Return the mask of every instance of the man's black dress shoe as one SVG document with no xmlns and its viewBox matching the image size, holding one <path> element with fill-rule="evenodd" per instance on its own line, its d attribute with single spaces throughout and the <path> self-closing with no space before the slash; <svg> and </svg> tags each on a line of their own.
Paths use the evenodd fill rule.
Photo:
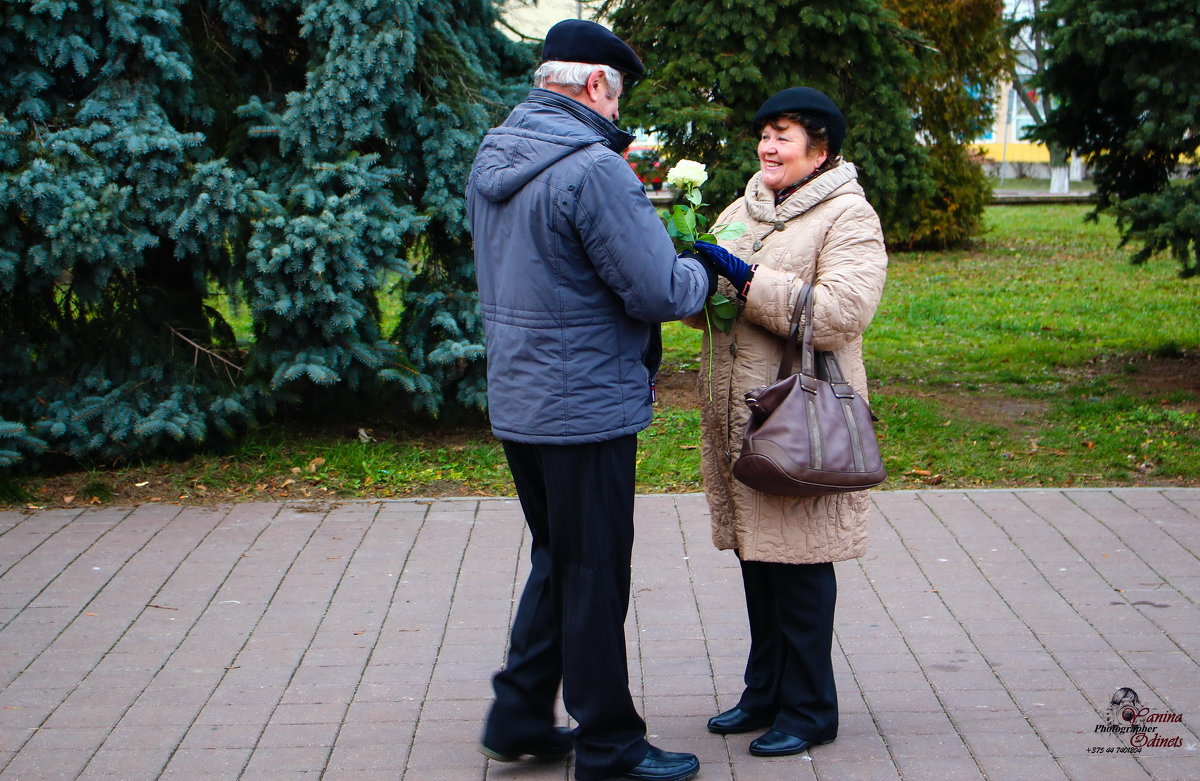
<svg viewBox="0 0 1200 781">
<path fill-rule="evenodd" d="M 527 754 L 539 759 L 554 759 L 567 756 L 572 750 L 572 743 L 569 730 L 563 727 L 556 727 L 552 732 L 543 737 L 509 751 L 494 750 L 481 742 L 477 748 L 479 752 L 492 759 L 501 762 L 511 762 L 516 761 Z"/>
<path fill-rule="evenodd" d="M 699 769 L 698 757 L 690 753 L 668 752 L 651 746 L 645 758 L 636 766 L 615 779 L 613 781 L 684 781 L 696 775 Z"/>
<path fill-rule="evenodd" d="M 708 731 L 719 735 L 742 733 L 771 726 L 774 721 L 774 716 L 758 716 L 735 707 L 709 719 L 707 725 Z"/>
<path fill-rule="evenodd" d="M 793 755 L 805 751 L 814 745 L 822 745 L 833 742 L 833 738 L 821 741 L 811 741 L 785 733 L 775 729 L 771 729 L 749 744 L 749 753 L 754 756 L 773 757 Z"/>
</svg>

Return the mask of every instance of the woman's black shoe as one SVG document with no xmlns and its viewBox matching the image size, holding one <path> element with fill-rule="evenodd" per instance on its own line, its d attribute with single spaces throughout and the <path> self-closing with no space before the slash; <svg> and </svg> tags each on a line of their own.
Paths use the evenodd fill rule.
<svg viewBox="0 0 1200 781">
<path fill-rule="evenodd" d="M 754 756 L 773 757 L 794 755 L 805 751 L 814 745 L 822 745 L 833 742 L 833 738 L 822 741 L 811 741 L 785 733 L 775 729 L 771 729 L 749 744 L 749 753 Z"/>
<path fill-rule="evenodd" d="M 685 781 L 695 776 L 699 769 L 698 757 L 690 753 L 668 752 L 651 746 L 645 758 L 636 766 L 617 777 L 618 781 Z"/>
<path fill-rule="evenodd" d="M 720 735 L 742 733 L 771 726 L 774 721 L 774 716 L 758 716 L 735 707 L 709 719 L 707 727 L 710 732 Z"/>
</svg>

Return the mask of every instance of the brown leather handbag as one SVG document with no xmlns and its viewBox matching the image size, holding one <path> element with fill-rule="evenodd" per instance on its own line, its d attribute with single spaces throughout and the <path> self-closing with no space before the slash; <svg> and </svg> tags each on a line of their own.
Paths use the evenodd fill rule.
<svg viewBox="0 0 1200 781">
<path fill-rule="evenodd" d="M 747 486 L 764 493 L 794 496 L 814 496 L 862 490 L 879 485 L 887 476 L 872 423 L 874 417 L 867 403 L 845 380 L 832 352 L 814 352 L 812 345 L 813 319 L 812 286 L 807 284 L 793 314 L 789 336 L 775 384 L 751 390 L 744 395 L 751 412 L 744 431 L 741 454 L 733 466 L 733 475 Z M 804 322 L 800 373 L 792 373 L 801 318 Z"/>
</svg>

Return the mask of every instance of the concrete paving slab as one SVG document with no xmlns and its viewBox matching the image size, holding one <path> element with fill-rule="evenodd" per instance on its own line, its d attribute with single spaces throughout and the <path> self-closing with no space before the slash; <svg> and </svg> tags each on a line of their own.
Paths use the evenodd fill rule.
<svg viewBox="0 0 1200 781">
<path fill-rule="evenodd" d="M 376 502 L 252 504 L 212 507 L 156 505 L 0 512 L 0 779 L 299 778 L 426 781 L 571 779 L 571 761 L 496 763 L 473 750 L 490 696 L 490 674 L 503 662 L 507 629 L 528 568 L 528 537 L 515 499 L 473 498 Z M 745 751 L 753 735 L 715 736 L 704 731 L 707 718 L 737 702 L 748 638 L 736 559 L 711 547 L 705 501 L 699 494 L 638 497 L 632 602 L 627 627 L 632 690 L 657 746 L 697 753 L 708 781 L 768 779 L 1200 779 L 1200 489 L 1131 489 L 876 492 L 870 554 L 836 566 L 840 586 L 834 655 L 842 715 L 838 741 L 796 758 L 760 759 Z M 1136 691 L 1134 731 L 1110 726 L 1113 697 Z"/>
</svg>

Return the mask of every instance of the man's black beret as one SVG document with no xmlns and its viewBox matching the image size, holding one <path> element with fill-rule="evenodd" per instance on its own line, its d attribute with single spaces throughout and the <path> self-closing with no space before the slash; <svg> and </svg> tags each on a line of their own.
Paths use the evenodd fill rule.
<svg viewBox="0 0 1200 781">
<path fill-rule="evenodd" d="M 635 78 L 640 78 L 644 72 L 643 64 L 628 45 L 608 29 L 594 22 L 578 19 L 568 19 L 556 23 L 547 33 L 543 47 L 542 62 L 559 61 L 606 65 Z"/>
<path fill-rule="evenodd" d="M 840 151 L 846 134 L 846 121 L 842 113 L 829 97 L 815 89 L 807 87 L 793 87 L 780 91 L 772 96 L 760 107 L 755 115 L 753 124 L 757 126 L 768 118 L 789 112 L 802 112 L 820 115 L 826 122 L 828 137 L 829 155 L 834 158 Z"/>
</svg>

